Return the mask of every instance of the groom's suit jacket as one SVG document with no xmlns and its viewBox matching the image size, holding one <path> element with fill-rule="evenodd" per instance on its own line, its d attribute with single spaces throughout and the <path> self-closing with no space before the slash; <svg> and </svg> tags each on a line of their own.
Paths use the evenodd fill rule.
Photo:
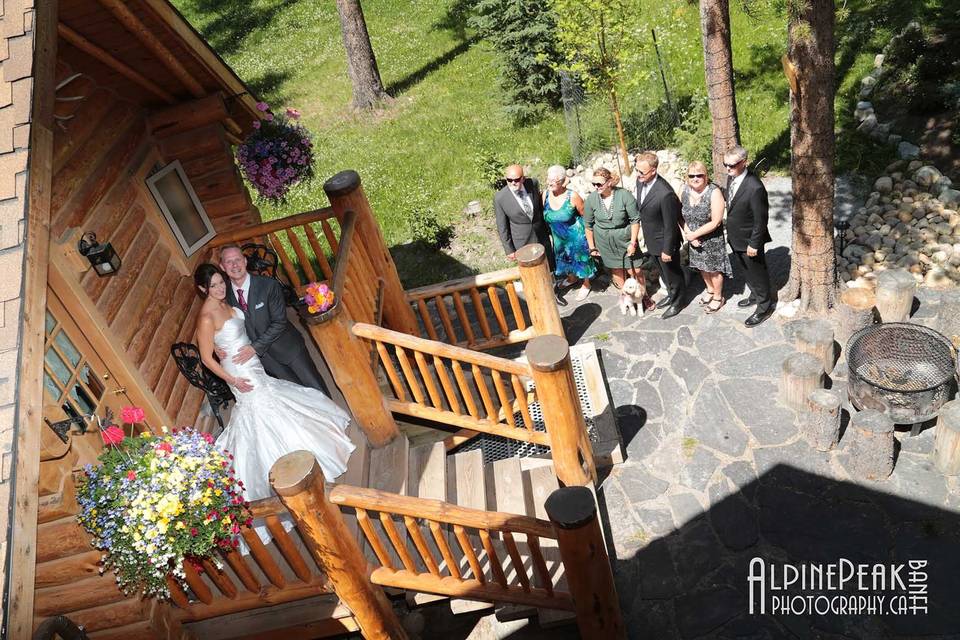
<svg viewBox="0 0 960 640">
<path fill-rule="evenodd" d="M 250 273 L 249 291 L 244 291 L 244 297 L 248 307 L 245 313 L 245 328 L 253 346 L 268 372 L 284 369 L 275 364 L 286 365 L 298 358 L 309 358 L 302 336 L 287 320 L 283 289 L 278 281 Z M 239 308 L 232 286 L 227 285 L 227 298 L 230 305 Z"/>
</svg>

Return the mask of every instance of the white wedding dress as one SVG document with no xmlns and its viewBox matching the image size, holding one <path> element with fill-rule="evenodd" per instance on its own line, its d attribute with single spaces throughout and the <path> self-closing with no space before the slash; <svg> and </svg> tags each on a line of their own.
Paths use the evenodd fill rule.
<svg viewBox="0 0 960 640">
<path fill-rule="evenodd" d="M 284 455 L 293 451 L 306 450 L 316 456 L 326 481 L 331 482 L 346 470 L 347 462 L 355 446 L 345 433 L 351 417 L 320 391 L 268 376 L 256 354 L 240 366 L 231 360 L 241 347 L 251 344 L 245 330 L 243 311 L 234 307 L 233 314 L 214 335 L 214 344 L 226 353 L 221 365 L 231 376 L 246 378 L 254 389 L 243 393 L 231 385 L 236 400 L 227 426 L 216 442 L 217 446 L 232 454 L 237 478 L 243 482 L 245 498 L 250 501 L 271 497 L 273 493 L 268 481 L 268 474 L 273 464 Z M 255 528 L 264 543 L 269 542 L 270 534 L 261 523 L 255 523 Z"/>
</svg>

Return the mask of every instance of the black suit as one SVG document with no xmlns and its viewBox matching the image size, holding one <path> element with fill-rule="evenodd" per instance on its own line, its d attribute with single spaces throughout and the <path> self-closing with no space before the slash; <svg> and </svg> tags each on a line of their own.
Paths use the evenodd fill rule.
<svg viewBox="0 0 960 640">
<path fill-rule="evenodd" d="M 249 273 L 249 291 L 243 290 L 248 309 L 244 311 L 246 332 L 268 375 L 304 386 L 315 388 L 327 393 L 327 389 L 306 349 L 302 336 L 287 320 L 283 289 L 278 281 Z M 230 305 L 240 308 L 232 286 L 227 286 L 227 298 Z"/>
<path fill-rule="evenodd" d="M 680 263 L 679 252 L 682 238 L 681 233 L 681 203 L 675 191 L 663 177 L 658 175 L 653 181 L 642 203 L 640 200 L 644 184 L 637 178 L 636 193 L 643 237 L 648 252 L 656 257 L 668 289 L 668 297 L 679 301 L 685 287 L 685 277 Z M 663 261 L 661 254 L 671 255 L 672 260 L 668 262 Z"/>
<path fill-rule="evenodd" d="M 555 267 L 554 256 L 550 239 L 550 233 L 543 216 L 543 200 L 537 181 L 527 177 L 524 181 L 524 188 L 531 201 L 533 212 L 532 218 L 524 211 L 513 192 L 508 185 L 497 191 L 494 197 L 494 206 L 498 231 L 505 253 L 509 255 L 526 245 L 536 243 L 543 245 L 546 251 L 551 270 Z"/>
<path fill-rule="evenodd" d="M 768 229 L 768 198 L 766 190 L 760 179 L 748 171 L 744 176 L 732 198 L 729 197 L 729 182 L 724 194 L 727 200 L 726 232 L 729 245 L 733 251 L 733 263 L 739 265 L 751 290 L 751 298 L 757 302 L 757 312 L 763 312 L 770 308 L 775 302 L 765 260 L 764 244 L 771 241 Z M 752 257 L 745 254 L 748 246 L 757 250 L 757 255 Z"/>
</svg>

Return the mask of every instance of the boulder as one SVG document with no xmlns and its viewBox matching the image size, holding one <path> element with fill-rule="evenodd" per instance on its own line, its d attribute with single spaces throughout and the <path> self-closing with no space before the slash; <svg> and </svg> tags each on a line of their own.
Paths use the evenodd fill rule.
<svg viewBox="0 0 960 640">
<path fill-rule="evenodd" d="M 918 146 L 906 141 L 902 141 L 898 144 L 897 151 L 898 157 L 902 159 L 915 159 L 919 157 L 920 150 Z"/>
<path fill-rule="evenodd" d="M 857 128 L 857 130 L 866 133 L 870 133 L 875 132 L 879 135 L 887 136 L 881 131 L 877 130 L 878 121 L 875 114 L 871 113 L 863 118 Z"/>
<path fill-rule="evenodd" d="M 950 188 L 945 188 L 940 193 L 937 199 L 944 205 L 955 209 L 959 203 L 960 205 L 960 191 Z"/>
<path fill-rule="evenodd" d="M 891 177 L 887 176 L 882 176 L 876 180 L 874 185 L 874 189 L 881 194 L 886 193 L 891 193 L 893 186 L 893 181 Z"/>
</svg>

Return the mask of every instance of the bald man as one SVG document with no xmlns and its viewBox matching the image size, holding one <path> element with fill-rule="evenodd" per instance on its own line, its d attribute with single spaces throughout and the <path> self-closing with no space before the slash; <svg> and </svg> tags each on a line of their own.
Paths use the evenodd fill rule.
<svg viewBox="0 0 960 640">
<path fill-rule="evenodd" d="M 515 164 L 508 166 L 503 176 L 507 184 L 494 195 L 494 205 L 498 231 L 505 253 L 510 260 L 515 260 L 515 252 L 527 244 L 537 243 L 542 244 L 545 248 L 551 271 L 555 268 L 554 256 L 550 239 L 550 234 L 543 215 L 543 199 L 536 180 L 525 177 L 523 169 L 520 165 Z"/>
</svg>

